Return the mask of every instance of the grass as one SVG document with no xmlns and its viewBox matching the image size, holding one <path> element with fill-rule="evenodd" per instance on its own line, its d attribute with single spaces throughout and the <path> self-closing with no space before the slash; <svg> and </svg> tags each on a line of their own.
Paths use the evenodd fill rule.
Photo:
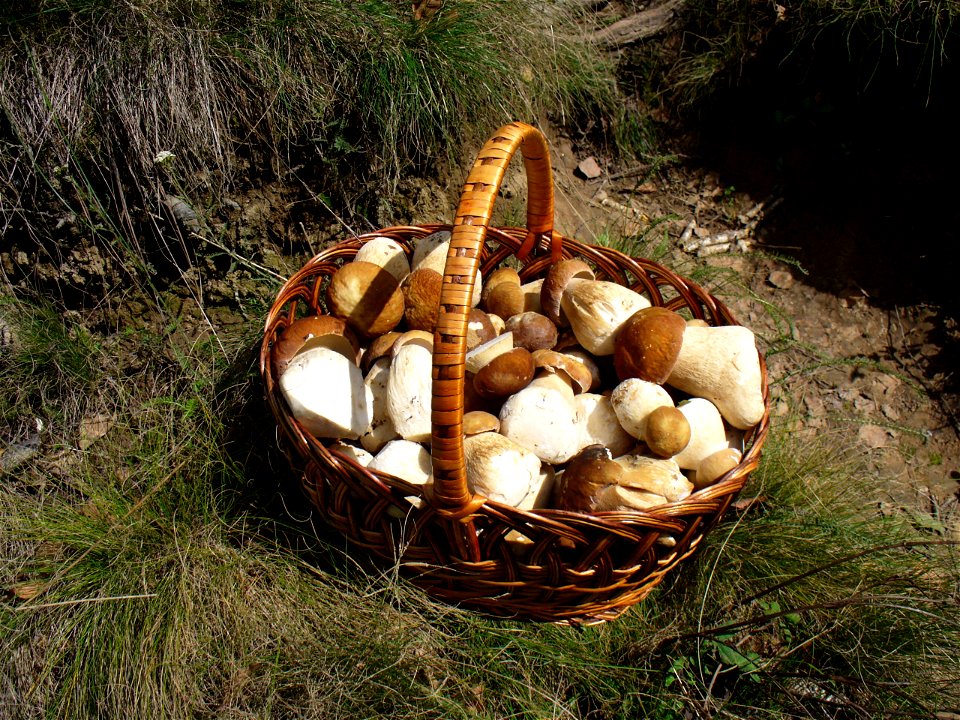
<svg viewBox="0 0 960 720">
<path fill-rule="evenodd" d="M 169 0 L 118 4 L 93 0 L 45 0 L 39 3 L 13 3 L 0 10 L 0 190 L 0 223 L 34 254 L 18 270 L 29 277 L 35 260 L 62 266 L 75 245 L 96 247 L 112 284 L 161 282 L 168 270 L 189 268 L 204 254 L 195 235 L 235 246 L 235 238 L 217 237 L 216 227 L 229 207 L 228 196 L 238 187 L 281 181 L 351 208 L 361 217 L 374 211 L 378 198 L 389 194 L 401 178 L 444 160 L 460 162 L 464 142 L 481 139 L 505 121 L 551 115 L 575 124 L 578 118 L 612 113 L 618 98 L 612 64 L 576 40 L 575 6 L 558 2 L 545 11 L 527 0 L 478 3 L 449 0 L 430 22 L 415 22 L 408 5 L 377 0 L 345 5 L 338 0 L 250 0 L 237 4 Z"/>
<path fill-rule="evenodd" d="M 960 554 L 937 525 L 876 511 L 880 492 L 854 460 L 824 440 L 809 446 L 784 431 L 768 441 L 763 462 L 744 494 L 756 503 L 733 513 L 709 535 L 706 547 L 644 602 L 613 623 L 581 630 L 495 621 L 432 602 L 392 574 L 361 569 L 322 528 L 313 526 L 281 459 L 262 441 L 263 410 L 249 351 L 251 336 L 202 340 L 186 350 L 150 335 L 128 340 L 149 346 L 153 359 L 138 378 L 115 371 L 125 346 L 97 342 L 41 305 L 18 299 L 3 305 L 18 340 L 0 359 L 0 378 L 21 394 L 4 408 L 5 444 L 17 441 L 9 429 L 39 413 L 48 421 L 40 453 L 4 477 L 0 489 L 3 602 L 0 606 L 0 695 L 5 717 L 370 717 L 531 718 L 832 717 L 923 716 L 958 706 L 960 638 L 956 592 L 960 576 Z M 83 419 L 107 409 L 108 431 L 79 451 Z"/>
</svg>

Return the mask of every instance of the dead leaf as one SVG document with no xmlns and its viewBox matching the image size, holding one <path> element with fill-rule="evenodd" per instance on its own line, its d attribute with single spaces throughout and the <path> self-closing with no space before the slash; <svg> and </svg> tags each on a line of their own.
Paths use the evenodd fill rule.
<svg viewBox="0 0 960 720">
<path fill-rule="evenodd" d="M 39 583 L 24 582 L 15 584 L 11 587 L 11 592 L 18 598 L 22 600 L 30 600 L 41 594 L 45 589 L 43 585 Z"/>
<path fill-rule="evenodd" d="M 84 419 L 80 422 L 78 446 L 81 450 L 85 450 L 92 445 L 98 440 L 107 434 L 114 424 L 114 419 L 110 414 L 101 413 Z"/>
</svg>

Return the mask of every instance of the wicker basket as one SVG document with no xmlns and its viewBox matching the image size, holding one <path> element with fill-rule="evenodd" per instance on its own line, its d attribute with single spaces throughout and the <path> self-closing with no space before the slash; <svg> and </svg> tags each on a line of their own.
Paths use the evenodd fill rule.
<svg viewBox="0 0 960 720">
<path fill-rule="evenodd" d="M 476 267 L 486 274 L 512 255 L 520 261 L 523 281 L 539 278 L 560 257 L 579 257 L 594 266 L 598 279 L 611 280 L 646 294 L 653 304 L 680 311 L 714 325 L 736 324 L 728 308 L 701 288 L 653 262 L 567 239 L 553 230 L 553 186 L 547 144 L 541 133 L 531 126 L 513 122 L 499 129 L 482 149 L 465 184 L 454 224 L 391 227 L 340 242 L 317 255 L 285 284 L 268 315 L 260 361 L 266 397 L 278 423 L 280 442 L 310 501 L 324 520 L 352 541 L 352 551 L 386 564 L 399 563 L 402 573 L 434 597 L 494 616 L 575 624 L 607 621 L 643 599 L 670 569 L 692 554 L 741 490 L 750 472 L 756 468 L 768 427 L 769 401 L 765 364 L 760 356 L 766 411 L 759 424 L 747 432 L 742 462 L 715 484 L 684 499 L 645 511 L 579 513 L 549 509 L 528 512 L 472 495 L 466 484 L 462 431 L 466 318 Z M 428 491 L 387 474 L 370 471 L 308 434 L 291 415 L 271 370 L 270 351 L 280 332 L 296 318 L 325 311 L 323 300 L 327 279 L 371 238 L 387 235 L 411 250 L 417 239 L 442 229 L 452 231 L 434 343 L 431 453 L 435 480 Z M 529 189 L 526 229 L 487 227 L 507 165 L 518 148 L 522 152 Z M 508 537 L 515 530 L 532 541 L 521 552 Z"/>
</svg>

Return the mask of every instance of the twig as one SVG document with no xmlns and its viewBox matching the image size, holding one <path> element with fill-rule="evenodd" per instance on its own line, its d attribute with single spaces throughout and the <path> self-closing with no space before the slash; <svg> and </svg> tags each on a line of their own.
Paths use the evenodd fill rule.
<svg viewBox="0 0 960 720">
<path fill-rule="evenodd" d="M 56 607 L 98 602 L 123 600 L 142 599 L 157 597 L 157 593 L 147 593 L 143 594 L 139 594 L 97 597 L 53 602 L 36 605 L 30 605 L 13 608 L 19 612 Z"/>
</svg>

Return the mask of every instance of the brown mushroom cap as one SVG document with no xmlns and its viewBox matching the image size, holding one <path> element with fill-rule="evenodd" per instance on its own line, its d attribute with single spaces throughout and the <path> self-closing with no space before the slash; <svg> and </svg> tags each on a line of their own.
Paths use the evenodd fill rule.
<svg viewBox="0 0 960 720">
<path fill-rule="evenodd" d="M 530 352 L 523 348 L 518 347 L 497 356 L 479 370 L 474 377 L 473 384 L 477 393 L 483 397 L 504 397 L 515 393 L 527 386 L 533 377 L 535 369 L 533 358 Z"/>
<path fill-rule="evenodd" d="M 536 351 L 532 354 L 536 368 L 546 370 L 550 372 L 563 372 L 569 377 L 576 392 L 586 392 L 592 387 L 593 378 L 590 369 L 578 359 L 572 356 L 556 352 L 552 350 L 545 349 Z"/>
<path fill-rule="evenodd" d="M 443 279 L 439 272 L 429 268 L 420 268 L 410 273 L 406 278 L 401 286 L 404 300 L 404 317 L 409 328 L 433 332 L 436 324 L 439 311 L 439 304 Z"/>
<path fill-rule="evenodd" d="M 615 340 L 614 349 L 614 362 L 618 377 L 622 380 L 634 377 L 659 384 L 667 380 L 679 355 L 686 323 L 682 316 L 665 308 L 655 306 L 639 310 L 624 324 Z"/>
<path fill-rule="evenodd" d="M 343 319 L 324 315 L 297 319 L 286 328 L 271 350 L 271 361 L 274 378 L 278 380 L 295 354 L 300 351 L 309 339 L 330 335 L 338 336 L 343 339 L 344 343 L 338 342 L 332 347 L 356 362 L 360 351 L 360 343 Z"/>
<path fill-rule="evenodd" d="M 515 346 L 525 348 L 531 352 L 538 350 L 553 348 L 556 343 L 558 334 L 556 325 L 544 315 L 534 312 L 522 312 L 511 317 L 506 321 L 505 329 L 513 333 Z"/>
<path fill-rule="evenodd" d="M 558 326 L 568 326 L 568 322 L 561 312 L 561 298 L 564 290 L 569 280 L 575 277 L 593 280 L 595 276 L 594 272 L 584 261 L 577 259 L 565 259 L 554 264 L 550 267 L 541 287 L 540 299 L 543 313 Z"/>
<path fill-rule="evenodd" d="M 652 452 L 662 457 L 671 457 L 682 451 L 687 445 L 691 438 L 691 427 L 684 413 L 673 406 L 661 406 L 652 411 L 647 417 L 643 439 Z"/>
<path fill-rule="evenodd" d="M 524 310 L 524 294 L 519 285 L 508 281 L 503 281 L 491 288 L 487 285 L 484 292 L 483 307 L 487 312 L 507 319 Z"/>
<path fill-rule="evenodd" d="M 392 330 L 403 318 L 404 302 L 399 284 L 394 276 L 379 266 L 366 262 L 350 262 L 338 269 L 331 278 L 327 293 L 328 304 L 333 315 L 344 319 L 352 328 L 365 337 L 374 337 Z"/>
<path fill-rule="evenodd" d="M 609 450 L 601 445 L 595 444 L 586 447 L 570 459 L 564 471 L 556 478 L 553 491 L 553 506 L 562 510 L 589 512 L 596 508 L 598 494 L 606 487 L 617 484 L 622 474 L 622 467 L 612 459 Z"/>
<path fill-rule="evenodd" d="M 469 436 L 475 435 L 484 432 L 498 432 L 500 425 L 499 419 L 497 416 L 485 411 L 470 411 L 463 414 L 462 426 L 464 435 Z"/>
<path fill-rule="evenodd" d="M 391 331 L 373 339 L 369 346 L 363 354 L 361 366 L 365 374 L 379 358 L 390 357 L 393 345 L 403 333 L 396 331 Z"/>
<path fill-rule="evenodd" d="M 469 350 L 491 340 L 499 334 L 487 313 L 476 308 L 472 308 L 468 314 L 467 324 L 466 345 L 467 350 Z"/>
<path fill-rule="evenodd" d="M 503 282 L 507 282 L 519 286 L 521 285 L 521 280 L 518 271 L 511 267 L 500 267 L 489 274 L 484 281 L 484 286 L 482 294 L 482 300 L 485 301 L 488 293 L 495 287 Z"/>
</svg>

